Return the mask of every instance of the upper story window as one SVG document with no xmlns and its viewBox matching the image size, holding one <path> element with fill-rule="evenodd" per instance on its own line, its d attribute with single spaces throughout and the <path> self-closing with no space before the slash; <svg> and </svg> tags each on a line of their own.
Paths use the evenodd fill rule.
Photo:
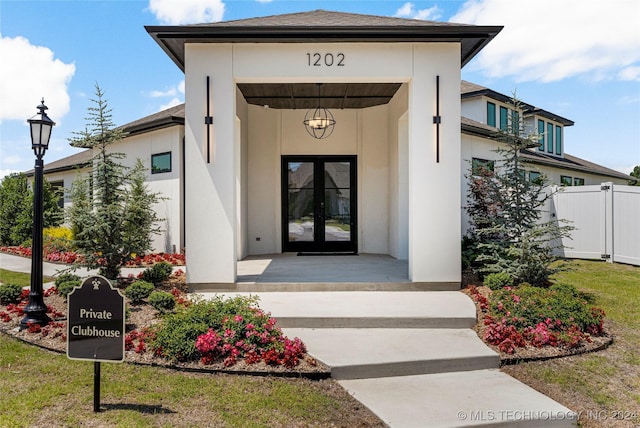
<svg viewBox="0 0 640 428">
<path fill-rule="evenodd" d="M 562 139 L 563 141 L 562 134 L 562 127 L 557 125 L 555 127 L 555 151 L 556 155 L 562 155 Z"/>
<path fill-rule="evenodd" d="M 171 152 L 164 152 L 166 153 L 152 154 L 151 159 L 151 170 L 152 174 L 171 172 Z"/>
<path fill-rule="evenodd" d="M 487 102 L 487 125 L 490 126 L 495 127 L 496 125 L 496 104 L 495 104 L 491 102 Z"/>
<path fill-rule="evenodd" d="M 543 120 L 539 119 L 538 120 L 538 130 L 539 144 L 539 149 L 540 151 L 544 151 L 545 147 L 545 124 Z"/>
<path fill-rule="evenodd" d="M 500 106 L 499 110 L 500 114 L 500 129 L 506 131 L 508 128 L 508 110 L 506 107 Z"/>
<path fill-rule="evenodd" d="M 561 175 L 560 180 L 560 184 L 563 186 L 571 186 L 573 182 L 571 176 L 567 176 Z"/>
<path fill-rule="evenodd" d="M 547 123 L 547 131 L 546 135 L 547 143 L 547 152 L 549 153 L 553 153 L 554 151 L 554 137 L 553 139 L 554 133 L 554 125 L 551 123 Z"/>
</svg>

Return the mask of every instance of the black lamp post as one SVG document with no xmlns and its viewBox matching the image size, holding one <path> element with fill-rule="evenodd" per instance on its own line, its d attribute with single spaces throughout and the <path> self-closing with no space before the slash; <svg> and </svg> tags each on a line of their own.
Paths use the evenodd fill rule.
<svg viewBox="0 0 640 428">
<path fill-rule="evenodd" d="M 30 324 L 46 325 L 52 320 L 46 315 L 47 309 L 43 299 L 43 189 L 43 157 L 48 147 L 52 128 L 55 124 L 45 113 L 46 107 L 43 100 L 38 107 L 39 113 L 27 120 L 30 126 L 31 134 L 32 148 L 36 157 L 34 173 L 33 222 L 31 278 L 29 300 L 24 312 L 26 316 L 20 321 L 21 329 L 27 328 Z"/>
</svg>

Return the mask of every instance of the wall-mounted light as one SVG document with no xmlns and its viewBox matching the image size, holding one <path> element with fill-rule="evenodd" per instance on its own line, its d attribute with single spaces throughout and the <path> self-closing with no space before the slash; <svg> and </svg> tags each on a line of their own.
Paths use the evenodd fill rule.
<svg viewBox="0 0 640 428">
<path fill-rule="evenodd" d="M 322 84 L 318 82 L 318 102 L 316 108 L 308 110 L 303 121 L 306 129 L 310 136 L 317 139 L 324 139 L 328 137 L 332 134 L 336 122 L 332 114 L 328 109 L 321 106 L 320 93 Z"/>
</svg>

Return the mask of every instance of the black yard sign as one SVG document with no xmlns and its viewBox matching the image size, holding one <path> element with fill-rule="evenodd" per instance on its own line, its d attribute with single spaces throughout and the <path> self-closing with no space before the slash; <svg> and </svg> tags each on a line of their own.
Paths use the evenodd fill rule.
<svg viewBox="0 0 640 428">
<path fill-rule="evenodd" d="M 124 297 L 118 289 L 112 287 L 109 281 L 101 276 L 93 276 L 84 280 L 80 287 L 76 287 L 68 296 L 67 357 L 73 359 L 113 362 L 123 362 L 124 356 L 125 314 Z"/>
</svg>

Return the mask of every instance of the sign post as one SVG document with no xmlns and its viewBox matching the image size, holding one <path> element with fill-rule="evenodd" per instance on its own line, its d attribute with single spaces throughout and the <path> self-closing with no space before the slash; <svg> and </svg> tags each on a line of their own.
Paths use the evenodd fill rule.
<svg viewBox="0 0 640 428">
<path fill-rule="evenodd" d="M 69 359 L 94 361 L 94 412 L 100 412 L 100 362 L 122 362 L 124 358 L 125 314 L 124 296 L 104 277 L 95 275 L 85 279 L 79 287 L 75 287 L 68 297 L 67 355 Z"/>
</svg>

